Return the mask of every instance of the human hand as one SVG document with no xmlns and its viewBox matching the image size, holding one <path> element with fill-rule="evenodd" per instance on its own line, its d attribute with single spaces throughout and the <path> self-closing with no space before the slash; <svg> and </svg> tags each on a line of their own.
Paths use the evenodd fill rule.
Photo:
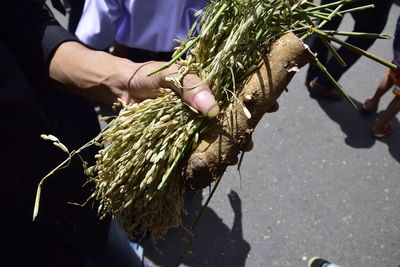
<svg viewBox="0 0 400 267">
<path fill-rule="evenodd" d="M 50 62 L 49 70 L 50 78 L 62 88 L 69 91 L 109 104 L 116 102 L 118 98 L 122 99 L 125 103 L 137 103 L 149 98 L 154 98 L 158 96 L 160 88 L 169 88 L 173 89 L 179 93 L 184 101 L 189 105 L 203 114 L 212 117 L 218 114 L 219 110 L 216 101 L 209 88 L 199 77 L 193 74 L 188 74 L 184 76 L 181 82 L 183 87 L 189 88 L 194 87 L 194 89 L 186 91 L 179 90 L 171 82 L 167 82 L 165 78 L 178 72 L 179 67 L 175 64 L 170 67 L 151 76 L 147 75 L 165 64 L 165 62 L 152 61 L 144 63 L 136 63 L 124 58 L 117 57 L 101 51 L 95 51 L 87 48 L 75 41 L 69 41 L 60 45 L 55 52 Z"/>
<path fill-rule="evenodd" d="M 167 62 L 149 61 L 151 62 L 142 63 L 131 76 L 128 83 L 128 91 L 127 99 L 122 99 L 128 102 L 139 102 L 145 99 L 158 97 L 160 88 L 167 88 L 174 89 L 182 98 L 186 103 L 203 114 L 209 117 L 213 117 L 217 115 L 219 111 L 219 108 L 213 95 L 209 88 L 197 75 L 191 74 L 187 74 L 182 78 L 181 83 L 182 87 L 187 88 L 194 88 L 189 90 L 182 90 L 177 88 L 173 83 L 166 80 L 167 77 L 171 77 L 177 74 L 179 67 L 178 65 L 174 64 L 170 67 L 166 69 L 149 76 L 147 74 L 164 65 Z"/>
</svg>

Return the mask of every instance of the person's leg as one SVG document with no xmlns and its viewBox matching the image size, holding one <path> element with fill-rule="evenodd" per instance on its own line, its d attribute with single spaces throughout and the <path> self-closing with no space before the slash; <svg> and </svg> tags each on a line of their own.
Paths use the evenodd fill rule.
<svg viewBox="0 0 400 267">
<path fill-rule="evenodd" d="M 372 132 L 375 137 L 377 138 L 381 138 L 385 136 L 391 132 L 393 127 L 390 123 L 390 120 L 393 119 L 400 110 L 400 96 L 395 96 L 388 106 L 387 108 L 379 119 L 376 123 L 372 128 Z"/>
<path fill-rule="evenodd" d="M 373 97 L 368 99 L 364 102 L 363 109 L 368 112 L 375 112 L 378 108 L 381 97 L 394 85 L 394 81 L 391 75 L 391 71 L 389 70 L 385 76 L 382 79 Z"/>
<path fill-rule="evenodd" d="M 84 4 L 84 0 L 68 0 L 70 4 L 70 9 L 68 25 L 68 31 L 72 32 L 70 33 L 75 33 L 75 31 L 77 27 L 83 11 Z"/>
<path fill-rule="evenodd" d="M 364 0 L 366 1 L 357 2 L 358 5 L 375 4 L 375 8 L 359 11 L 352 13 L 355 22 L 353 32 L 379 33 L 382 32 L 386 24 L 391 5 L 391 0 L 378 2 L 371 0 Z M 340 47 L 337 52 L 343 58 L 347 65 L 345 68 L 341 66 L 334 57 L 330 58 L 326 65 L 329 72 L 337 82 L 341 77 L 361 56 L 361 55 L 344 47 Z M 362 38 L 358 37 L 349 37 L 344 41 L 350 44 L 365 50 L 369 49 L 375 41 L 375 39 Z M 317 79 L 318 84 L 325 87 L 332 87 L 330 80 L 324 75 L 319 75 Z"/>
<path fill-rule="evenodd" d="M 325 66 L 328 59 L 328 50 L 319 37 L 315 33 L 305 42 L 309 45 L 311 52 L 316 53 L 319 61 Z M 311 81 L 315 78 L 324 75 L 315 65 L 310 64 L 306 76 L 306 84 Z M 334 17 L 332 20 L 325 24 L 323 28 L 325 30 L 337 30 L 342 20 L 342 17 Z M 335 1 L 333 0 L 322 0 L 320 5 L 328 4 Z"/>
<path fill-rule="evenodd" d="M 143 258 L 141 247 L 134 243 L 130 242 L 126 234 L 117 224 L 114 220 L 112 220 L 110 226 L 108 237 L 107 249 L 105 255 L 100 259 L 94 262 L 92 261 L 87 263 L 86 267 L 107 267 L 111 266 L 116 267 L 145 267 L 147 266 Z"/>
</svg>

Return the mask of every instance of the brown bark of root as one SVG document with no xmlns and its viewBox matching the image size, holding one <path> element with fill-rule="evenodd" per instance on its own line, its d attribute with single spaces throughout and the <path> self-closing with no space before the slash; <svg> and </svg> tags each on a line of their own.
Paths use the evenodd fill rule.
<svg viewBox="0 0 400 267">
<path fill-rule="evenodd" d="M 231 104 L 222 108 L 221 114 L 209 123 L 216 126 L 201 137 L 197 147 L 186 160 L 182 169 L 182 175 L 186 182 L 186 186 L 191 189 L 200 189 L 208 186 L 213 182 L 221 178 L 227 166 L 236 164 L 238 155 L 240 152 L 240 143 L 244 138 L 252 133 L 260 120 L 266 112 L 275 102 L 285 89 L 298 69 L 311 62 L 314 58 L 312 54 L 302 41 L 297 38 L 294 34 L 289 33 L 277 40 L 271 47 L 269 54 L 264 58 L 261 66 L 252 76 L 245 85 L 238 97 L 250 112 L 251 116 L 250 120 L 243 112 L 243 108 L 238 104 L 235 109 Z"/>
</svg>

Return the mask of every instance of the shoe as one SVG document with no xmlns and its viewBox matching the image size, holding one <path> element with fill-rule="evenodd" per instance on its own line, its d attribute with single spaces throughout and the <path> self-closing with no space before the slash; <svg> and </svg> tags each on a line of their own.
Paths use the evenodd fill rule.
<svg viewBox="0 0 400 267">
<path fill-rule="evenodd" d="M 314 97 L 323 97 L 327 98 L 331 100 L 337 101 L 342 99 L 342 96 L 339 91 L 335 88 L 331 88 L 325 87 L 319 84 L 314 80 L 310 81 L 306 81 L 306 83 L 305 84 L 309 91 L 311 96 Z"/>
<path fill-rule="evenodd" d="M 363 110 L 368 113 L 376 112 L 378 108 L 377 104 L 375 107 L 372 103 L 372 100 L 370 99 L 368 99 L 363 103 L 362 108 Z"/>
<path fill-rule="evenodd" d="M 340 266 L 339 266 L 326 260 L 316 257 L 312 258 L 311 258 L 308 263 L 308 267 L 342 267 Z"/>
<path fill-rule="evenodd" d="M 330 263 L 329 261 L 316 257 L 312 258 L 311 258 L 308 263 L 308 267 L 324 267 L 329 265 Z"/>
<path fill-rule="evenodd" d="M 371 130 L 372 134 L 376 139 L 380 139 L 385 137 L 391 133 L 393 133 L 392 132 L 394 128 L 392 124 L 391 123 L 387 123 L 384 128 L 384 129 L 379 131 L 373 130 Z"/>
</svg>

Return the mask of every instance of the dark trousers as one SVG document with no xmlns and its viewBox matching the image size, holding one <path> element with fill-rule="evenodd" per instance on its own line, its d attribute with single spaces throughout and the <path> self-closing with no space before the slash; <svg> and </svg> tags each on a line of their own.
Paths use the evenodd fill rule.
<svg viewBox="0 0 400 267">
<path fill-rule="evenodd" d="M 122 44 L 117 44 L 114 49 L 113 54 L 120 57 L 126 58 L 138 63 L 141 63 L 154 60 L 157 61 L 164 61 L 169 62 L 172 58 L 173 51 L 169 52 L 158 52 L 147 50 L 136 48 L 134 48 L 128 47 Z"/>
<path fill-rule="evenodd" d="M 351 14 L 354 20 L 354 32 L 381 33 L 385 27 L 392 2 L 392 0 L 362 0 L 354 3 L 345 5 L 342 9 L 343 10 L 363 5 L 374 4 L 375 8 L 354 12 Z M 361 55 L 344 47 L 340 47 L 337 51 L 339 55 L 343 58 L 347 65 L 346 67 L 342 67 L 335 58 L 329 55 L 329 51 L 319 38 L 319 37 L 314 34 L 308 41 L 311 50 L 316 53 L 319 60 L 327 69 L 327 70 L 337 82 L 343 74 L 359 59 Z M 326 77 L 317 67 L 310 65 L 306 77 L 306 81 L 310 81 L 316 78 L 318 83 L 325 87 L 330 87 L 332 86 L 330 82 Z M 344 41 L 366 51 L 375 41 L 374 39 L 370 39 L 358 37 L 349 37 Z M 342 20 L 342 17 L 335 17 L 322 28 L 326 30 L 337 30 Z M 336 0 L 321 0 L 321 5 L 330 3 Z"/>
<path fill-rule="evenodd" d="M 68 25 L 68 29 L 71 33 L 75 33 L 77 27 L 83 11 L 84 4 L 84 0 L 68 0 L 68 1 L 70 5 L 70 9 Z"/>
</svg>

